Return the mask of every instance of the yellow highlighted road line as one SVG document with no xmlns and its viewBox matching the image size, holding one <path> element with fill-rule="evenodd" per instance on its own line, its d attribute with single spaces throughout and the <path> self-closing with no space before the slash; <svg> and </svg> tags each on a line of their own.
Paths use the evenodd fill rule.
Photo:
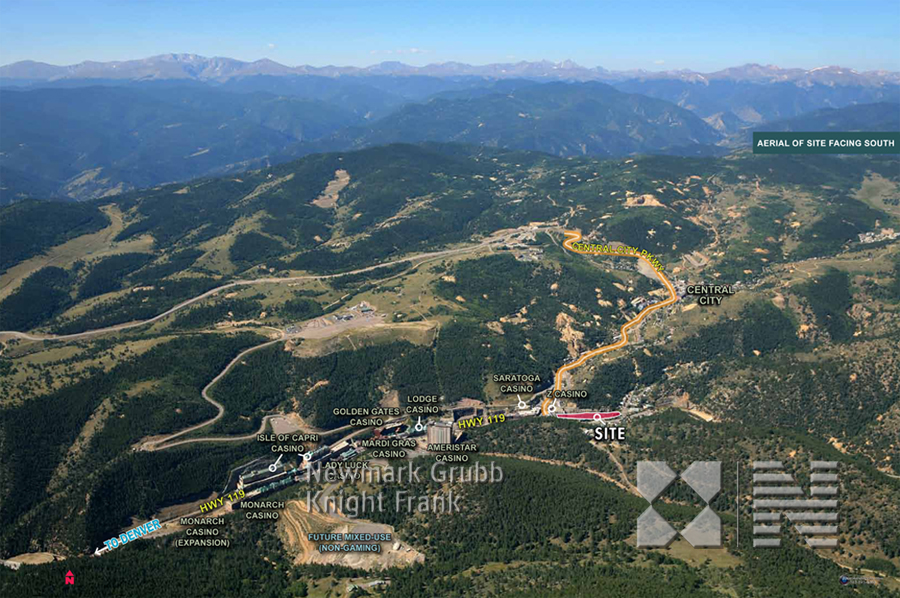
<svg viewBox="0 0 900 598">
<path fill-rule="evenodd" d="M 621 338 L 616 342 L 585 353 L 576 361 L 560 367 L 555 374 L 555 390 L 561 390 L 562 376 L 565 372 L 579 367 L 591 358 L 620 348 L 628 344 L 628 330 L 641 322 L 651 312 L 676 302 L 678 298 L 673 286 L 660 269 L 659 271 L 645 256 L 639 253 L 627 253 L 588 251 L 575 249 L 572 245 L 582 239 L 581 232 L 571 231 L 565 231 L 566 239 L 563 244 L 565 248 L 575 253 L 599 255 L 608 255 L 620 257 L 625 256 L 631 256 L 639 258 L 652 267 L 661 281 L 666 287 L 669 292 L 669 298 L 646 307 L 633 319 L 625 323 L 621 328 Z M 547 407 L 552 403 L 551 398 L 546 398 L 542 404 L 541 409 L 542 414 L 548 415 Z"/>
</svg>

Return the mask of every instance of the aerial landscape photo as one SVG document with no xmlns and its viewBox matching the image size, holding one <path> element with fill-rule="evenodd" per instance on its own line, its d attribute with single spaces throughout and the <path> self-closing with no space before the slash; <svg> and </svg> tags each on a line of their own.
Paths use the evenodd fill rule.
<svg viewBox="0 0 900 598">
<path fill-rule="evenodd" d="M 521 0 L 324 1 L 0 0 L 0 597 L 333 598 L 381 597 L 900 598 L 900 3 L 892 1 L 604 2 Z"/>
</svg>

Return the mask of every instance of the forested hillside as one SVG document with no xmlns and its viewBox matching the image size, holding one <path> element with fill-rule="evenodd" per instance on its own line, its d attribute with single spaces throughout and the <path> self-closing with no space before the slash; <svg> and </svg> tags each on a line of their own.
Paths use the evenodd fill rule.
<svg viewBox="0 0 900 598">
<path fill-rule="evenodd" d="M 23 202 L 0 209 L 2 231 L 32 230 L 4 237 L 5 271 L 0 276 L 0 321 L 5 332 L 0 360 L 0 478 L 8 483 L 0 508 L 2 556 L 39 551 L 70 557 L 70 566 L 126 526 L 220 492 L 237 467 L 272 452 L 254 434 L 272 432 L 273 421 L 335 441 L 358 430 L 334 409 L 406 408 L 412 395 L 438 395 L 442 408 L 461 400 L 478 400 L 494 412 L 518 413 L 517 393 L 502 392 L 494 374 L 536 375 L 535 392 L 556 383 L 560 366 L 620 338 L 622 326 L 669 293 L 659 273 L 641 270 L 633 256 L 578 255 L 562 247 L 563 230 L 579 230 L 588 243 L 634 246 L 658 258 L 665 279 L 679 286 L 678 301 L 630 330 L 627 346 L 590 360 L 560 380 L 563 388 L 587 391 L 587 397 L 558 402 L 563 410 L 620 410 L 627 441 L 599 448 L 579 425 L 528 415 L 464 432 L 480 453 L 499 453 L 508 476 L 501 486 L 460 486 L 467 508 L 457 515 L 428 518 L 389 511 L 376 517 L 426 561 L 388 569 L 386 595 L 506 594 L 533 578 L 532 595 L 582 594 L 604 579 L 609 591 L 709 595 L 742 591 L 754 578 L 757 596 L 797 595 L 797 567 L 823 580 L 846 567 L 887 571 L 899 558 L 893 537 L 897 415 L 898 260 L 895 241 L 882 231 L 898 226 L 898 162 L 890 157 L 769 157 L 740 152 L 720 159 L 652 156 L 606 160 L 433 142 L 320 154 L 259 170 L 156 187 L 87 202 Z M 742 462 L 774 453 L 788 461 L 792 454 L 839 460 L 846 469 L 846 513 L 839 552 L 827 559 L 793 547 L 778 560 L 730 537 L 709 563 L 679 546 L 661 552 L 634 549 L 634 520 L 646 503 L 629 492 L 638 459 L 669 459 L 676 468 L 711 454 Z M 348 585 L 359 570 L 305 568 L 279 559 L 295 547 L 284 527 L 246 532 L 277 566 L 263 571 L 257 558 L 236 569 L 231 558 L 253 548 L 247 543 L 207 556 L 210 570 L 232 567 L 222 579 L 253 589 L 261 582 L 278 596 Z M 176 549 L 161 539 L 89 562 L 85 569 L 112 579 L 133 551 L 162 566 Z M 672 486 L 659 510 L 681 527 L 699 510 L 684 486 Z M 730 468 L 714 507 L 733 523 L 734 480 Z M 686 286 L 727 285 L 720 304 L 702 306 Z M 30 572 L 0 580 L 14 591 L 46 573 Z M 111 326 L 129 327 L 62 340 L 31 340 L 42 335 L 75 334 Z M 215 578 L 200 576 L 184 583 L 196 593 L 216 590 Z M 813 581 L 809 596 L 827 595 L 825 582 Z M 439 487 L 425 482 L 411 490 L 433 494 Z M 389 496 L 411 488 L 386 485 Z M 860 233 L 884 237 L 863 243 Z"/>
</svg>

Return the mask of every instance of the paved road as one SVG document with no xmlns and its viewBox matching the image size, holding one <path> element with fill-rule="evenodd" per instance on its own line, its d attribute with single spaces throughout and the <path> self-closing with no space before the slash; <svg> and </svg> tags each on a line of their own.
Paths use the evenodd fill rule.
<svg viewBox="0 0 900 598">
<path fill-rule="evenodd" d="M 283 414 L 272 414 L 263 416 L 260 427 L 257 431 L 250 434 L 239 436 L 222 436 L 200 437 L 171 442 L 174 439 L 211 425 L 217 422 L 224 416 L 225 410 L 223 405 L 209 396 L 208 392 L 219 381 L 237 364 L 247 355 L 268 346 L 297 337 L 300 333 L 289 335 L 282 332 L 281 338 L 266 342 L 247 349 L 234 358 L 216 377 L 205 386 L 201 392 L 202 398 L 217 408 L 217 414 L 210 419 L 160 439 L 146 442 L 139 447 L 141 451 L 154 451 L 167 449 L 182 445 L 196 443 L 216 443 L 241 442 L 255 439 L 259 434 L 263 434 L 270 419 L 283 416 Z M 353 428 L 353 426 L 348 425 L 330 430 L 321 435 L 330 435 L 345 430 Z"/>
<path fill-rule="evenodd" d="M 192 304 L 217 294 L 221 291 L 242 286 L 261 284 L 278 284 L 309 280 L 325 280 L 367 272 L 403 263 L 419 261 L 419 265 L 446 256 L 470 252 L 498 243 L 504 242 L 518 232 L 514 231 L 503 235 L 493 236 L 478 244 L 471 246 L 416 255 L 343 273 L 323 275 L 312 275 L 284 278 L 261 278 L 237 281 L 217 287 L 181 303 L 162 313 L 147 320 L 127 323 L 80 333 L 64 335 L 36 335 L 15 331 L 0 331 L 0 338 L 7 337 L 20 338 L 33 341 L 71 341 L 113 332 L 117 332 L 150 324 L 160 320 Z M 202 398 L 217 408 L 217 413 L 213 418 L 157 440 L 145 442 L 140 446 L 140 450 L 155 451 L 193 443 L 226 442 L 240 442 L 254 439 L 259 434 L 263 433 L 270 419 L 279 415 L 275 414 L 264 416 L 258 431 L 248 435 L 192 438 L 174 442 L 170 441 L 182 436 L 211 425 L 223 418 L 225 411 L 224 406 L 209 396 L 208 391 L 248 354 L 268 346 L 296 337 L 299 333 L 290 335 L 281 330 L 281 337 L 247 349 L 239 354 L 212 380 L 201 391 Z M 351 427 L 345 426 L 328 432 L 332 433 Z M 538 231 L 550 230 L 556 227 L 541 227 Z"/>
<path fill-rule="evenodd" d="M 223 405 L 210 397 L 207 392 L 248 354 L 286 340 L 287 336 L 282 333 L 281 338 L 263 343 L 247 349 L 240 353 L 211 381 L 201 390 L 201 397 L 217 408 L 217 413 L 213 418 L 157 440 L 146 442 L 141 446 L 141 450 L 153 451 L 194 442 L 238 442 L 252 439 L 264 431 L 269 418 L 275 415 L 264 416 L 259 431 L 245 436 L 211 437 L 200 439 L 190 439 L 162 446 L 176 438 L 213 424 L 220 420 L 224 416 L 225 410 Z"/>
<path fill-rule="evenodd" d="M 323 275 L 310 275 L 282 278 L 270 277 L 236 281 L 222 285 L 183 302 L 147 320 L 125 323 L 84 332 L 64 335 L 43 334 L 33 334 L 17 331 L 0 331 L 0 340 L 5 337 L 36 341 L 72 341 L 109 333 L 122 331 L 154 323 L 182 309 L 228 289 L 259 284 L 280 284 L 312 280 L 328 280 L 367 272 L 404 263 L 422 260 L 422 263 L 446 256 L 470 252 L 508 240 L 515 232 L 496 237 L 492 237 L 481 243 L 472 246 L 414 255 L 408 257 L 347 272 Z M 549 230 L 548 227 L 537 230 Z"/>
<path fill-rule="evenodd" d="M 620 339 L 614 343 L 584 353 L 575 361 L 561 366 L 555 374 L 555 390 L 560 390 L 562 385 L 562 375 L 569 370 L 579 367 L 593 357 L 621 348 L 628 344 L 628 329 L 637 325 L 651 312 L 676 302 L 678 298 L 675 290 L 672 284 L 662 272 L 653 268 L 657 275 L 668 291 L 670 296 L 665 300 L 646 307 L 633 319 L 623 324 L 620 330 Z M 566 239 L 563 244 L 566 249 L 578 253 L 594 255 L 609 255 L 619 257 L 636 257 L 642 260 L 652 267 L 654 266 L 647 258 L 640 254 L 591 251 L 584 251 L 576 249 L 571 245 L 582 238 L 581 232 L 565 231 Z M 549 407 L 552 401 L 549 397 L 542 402 L 541 413 L 547 416 Z"/>
</svg>

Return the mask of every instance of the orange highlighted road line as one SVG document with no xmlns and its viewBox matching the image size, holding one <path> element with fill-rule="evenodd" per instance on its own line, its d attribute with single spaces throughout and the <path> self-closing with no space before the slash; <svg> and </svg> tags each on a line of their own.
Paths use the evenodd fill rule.
<svg viewBox="0 0 900 598">
<path fill-rule="evenodd" d="M 559 368 L 555 375 L 555 390 L 561 390 L 562 376 L 565 372 L 579 367 L 591 358 L 620 348 L 628 344 L 628 330 L 641 322 L 651 312 L 676 302 L 678 298 L 674 287 L 662 272 L 656 269 L 650 261 L 642 255 L 637 253 L 625 253 L 586 251 L 573 248 L 572 244 L 581 240 L 582 236 L 580 232 L 570 231 L 565 231 L 566 239 L 563 244 L 565 248 L 576 253 L 599 255 L 608 255 L 620 257 L 628 256 L 637 257 L 653 267 L 662 283 L 666 286 L 670 296 L 665 300 L 646 307 L 633 319 L 625 323 L 621 328 L 621 338 L 616 342 L 585 353 L 576 361 Z M 551 398 L 546 398 L 542 404 L 541 411 L 544 416 L 548 414 L 547 409 L 551 402 Z"/>
</svg>

